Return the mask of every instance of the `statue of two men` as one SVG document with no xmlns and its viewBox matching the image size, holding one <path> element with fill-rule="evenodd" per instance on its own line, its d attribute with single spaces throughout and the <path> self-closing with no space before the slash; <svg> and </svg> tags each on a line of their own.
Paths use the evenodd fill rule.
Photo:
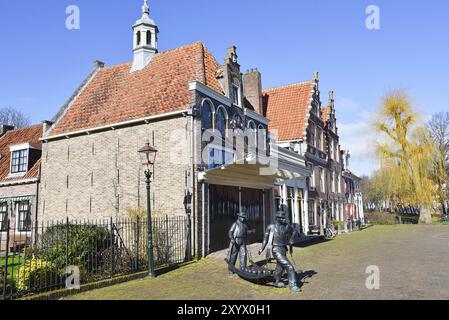
<svg viewBox="0 0 449 320">
<path fill-rule="evenodd" d="M 299 292 L 300 290 L 297 284 L 296 273 L 294 267 L 287 257 L 288 245 L 290 248 L 290 253 L 292 253 L 292 248 L 296 231 L 294 229 L 288 222 L 285 211 L 279 211 L 276 215 L 276 223 L 268 226 L 266 230 L 261 250 L 259 252 L 260 256 L 267 246 L 271 247 L 271 252 L 277 263 L 273 276 L 275 280 L 275 286 L 278 288 L 284 288 L 285 286 L 281 279 L 283 272 L 287 270 L 290 289 L 294 292 Z"/>
<path fill-rule="evenodd" d="M 276 215 L 276 223 L 268 226 L 266 230 L 261 250 L 259 251 L 259 255 L 268 247 L 276 261 L 277 265 L 274 273 L 275 285 L 278 288 L 284 288 L 285 286 L 281 279 L 283 272 L 287 270 L 290 289 L 294 292 L 299 292 L 300 290 L 297 284 L 296 273 L 294 267 L 287 257 L 288 246 L 290 246 L 290 252 L 292 252 L 292 246 L 294 242 L 295 230 L 288 222 L 285 211 L 279 211 Z M 238 254 L 240 259 L 240 268 L 247 268 L 247 246 L 248 226 L 246 213 L 239 213 L 237 221 L 232 226 L 229 232 L 229 237 L 231 241 L 228 254 L 229 272 L 233 274 L 232 268 L 236 263 Z"/>
</svg>

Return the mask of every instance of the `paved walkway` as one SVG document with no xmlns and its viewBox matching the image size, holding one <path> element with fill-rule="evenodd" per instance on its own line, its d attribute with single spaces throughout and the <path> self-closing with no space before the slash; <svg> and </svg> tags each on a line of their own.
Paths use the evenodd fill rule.
<svg viewBox="0 0 449 320">
<path fill-rule="evenodd" d="M 449 299 L 449 226 L 428 226 L 405 225 L 401 226 L 378 226 L 369 228 L 364 231 L 338 236 L 336 240 L 302 248 L 295 248 L 294 257 L 299 269 L 304 270 L 302 276 L 302 292 L 294 295 L 287 289 L 276 289 L 270 286 L 258 286 L 247 282 L 236 276 L 229 276 L 221 255 L 216 255 L 161 276 L 153 280 L 139 280 L 89 292 L 72 297 L 74 299 L 202 299 L 210 300 L 233 299 L 419 299 Z M 367 277 L 366 268 L 373 265 L 380 269 L 380 290 L 368 290 L 365 285 Z M 256 247 L 252 251 L 255 258 Z"/>
</svg>

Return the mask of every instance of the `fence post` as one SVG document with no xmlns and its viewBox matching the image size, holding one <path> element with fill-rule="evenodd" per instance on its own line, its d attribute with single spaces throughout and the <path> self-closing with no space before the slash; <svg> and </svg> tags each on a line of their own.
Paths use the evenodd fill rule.
<svg viewBox="0 0 449 320">
<path fill-rule="evenodd" d="M 140 217 L 137 217 L 136 229 L 135 230 L 136 242 L 135 240 L 136 246 L 136 261 L 135 265 L 136 267 L 136 271 L 139 270 L 140 266 L 139 257 L 139 251 L 140 233 Z"/>
<path fill-rule="evenodd" d="M 187 262 L 191 260 L 191 216 L 189 213 L 187 216 L 187 236 L 186 255 L 186 261 L 184 262 Z"/>
<path fill-rule="evenodd" d="M 3 300 L 6 300 L 7 289 L 8 275 L 8 265 L 9 255 L 10 235 L 10 221 L 9 217 L 7 217 L 7 221 L 6 230 L 7 230 L 6 241 L 5 261 L 4 279 L 3 284 Z"/>
<path fill-rule="evenodd" d="M 113 219 L 111 216 L 110 221 L 110 235 L 111 253 L 111 274 L 114 275 L 115 273 L 115 258 L 114 253 L 114 237 L 113 233 L 114 229 L 113 228 Z"/>
</svg>

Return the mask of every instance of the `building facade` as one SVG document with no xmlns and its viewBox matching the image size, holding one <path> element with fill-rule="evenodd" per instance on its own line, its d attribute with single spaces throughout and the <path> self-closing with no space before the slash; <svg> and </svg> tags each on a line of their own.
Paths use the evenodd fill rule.
<svg viewBox="0 0 449 320">
<path fill-rule="evenodd" d="M 327 106 L 323 106 L 319 89 L 319 80 L 318 73 L 314 73 L 314 79 L 310 81 L 264 90 L 264 113 L 270 121 L 270 131 L 276 133 L 279 146 L 290 150 L 305 158 L 306 164 L 311 176 L 305 175 L 298 181 L 301 186 L 301 190 L 303 201 L 301 229 L 304 233 L 324 233 L 324 228 L 333 221 L 348 222 L 345 207 L 345 182 L 343 178 L 343 159 L 341 155 L 341 151 L 335 108 L 334 91 L 329 91 L 329 101 Z M 292 191 L 290 186 L 284 182 L 279 188 L 278 197 L 279 201 L 288 204 L 290 198 L 297 198 Z"/>
<path fill-rule="evenodd" d="M 13 247 L 31 239 L 31 232 L 37 223 L 37 208 L 39 191 L 41 152 L 41 148 L 42 144 L 39 140 L 42 135 L 42 125 L 37 125 L 16 130 L 12 127 L 2 126 L 0 138 L 0 240 L 1 246 L 0 251 L 5 251 L 7 242 Z M 10 241 L 6 241 L 8 232 Z"/>
<path fill-rule="evenodd" d="M 263 114 L 261 74 L 256 70 L 241 74 L 236 47 L 229 47 L 223 63 L 219 64 L 202 43 L 196 43 L 164 52 L 158 52 L 158 27 L 149 16 L 149 9 L 145 0 L 141 18 L 133 25 L 134 57 L 132 62 L 109 67 L 97 61 L 93 70 L 51 121 L 45 123 L 42 151 L 42 173 L 39 202 L 38 221 L 61 220 L 67 217 L 87 221 L 126 217 L 131 209 L 146 209 L 146 191 L 144 171 L 140 164 L 138 151 L 147 141 L 158 150 L 153 175 L 151 201 L 154 214 L 186 215 L 191 218 L 193 251 L 198 256 L 204 256 L 214 251 L 224 249 L 228 246 L 227 232 L 239 211 L 247 211 L 252 231 L 251 241 L 262 241 L 264 228 L 273 220 L 275 208 L 273 196 L 275 184 L 279 181 L 305 178 L 307 171 L 304 156 L 278 146 L 268 131 L 269 120 Z"/>
</svg>

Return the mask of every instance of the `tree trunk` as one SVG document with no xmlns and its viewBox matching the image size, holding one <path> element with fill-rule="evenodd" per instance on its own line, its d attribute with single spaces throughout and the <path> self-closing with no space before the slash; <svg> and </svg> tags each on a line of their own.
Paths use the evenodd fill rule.
<svg viewBox="0 0 449 320">
<path fill-rule="evenodd" d="M 420 213 L 419 224 L 431 224 L 432 220 L 431 211 L 428 206 L 423 206 L 421 209 Z"/>
</svg>

